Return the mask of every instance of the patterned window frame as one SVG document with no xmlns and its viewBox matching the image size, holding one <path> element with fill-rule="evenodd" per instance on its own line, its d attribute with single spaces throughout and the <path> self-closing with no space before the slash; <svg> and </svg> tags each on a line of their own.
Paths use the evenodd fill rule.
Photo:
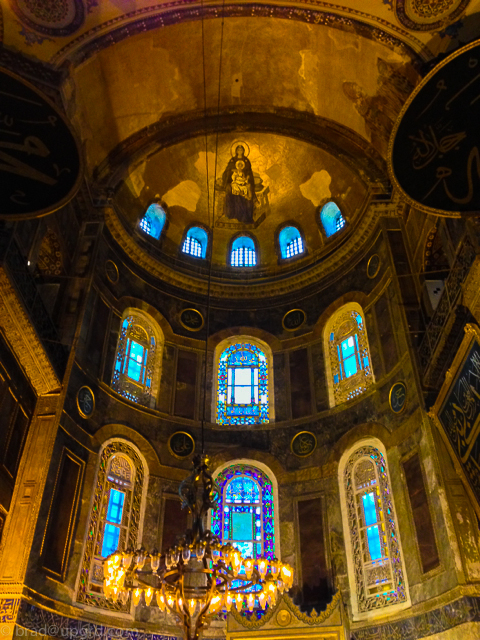
<svg viewBox="0 0 480 640">
<path fill-rule="evenodd" d="M 365 392 L 375 382 L 365 321 L 365 315 L 360 305 L 356 303 L 348 303 L 339 309 L 328 319 L 324 331 L 324 352 L 326 356 L 326 367 L 330 406 L 333 407 L 356 398 Z M 356 335 L 358 342 L 358 351 L 354 351 L 361 365 L 356 373 L 347 378 L 341 376 L 341 362 L 338 353 L 338 349 L 342 341 Z M 361 325 L 357 321 L 357 315 L 362 319 Z M 368 359 L 368 365 L 365 365 L 365 359 Z"/>
<path fill-rule="evenodd" d="M 122 441 L 114 441 L 106 444 L 101 452 L 84 546 L 82 562 L 80 568 L 76 593 L 76 603 L 118 613 L 130 613 L 130 603 L 123 605 L 118 601 L 114 603 L 103 596 L 103 568 L 101 552 L 103 537 L 103 531 L 106 520 L 110 490 L 122 488 L 126 493 L 122 519 L 119 548 L 125 549 L 129 547 L 136 549 L 140 541 L 143 522 L 143 501 L 148 483 L 148 471 L 136 448 Z M 112 462 L 119 458 L 126 462 L 132 471 L 130 481 L 111 471 Z"/>
<path fill-rule="evenodd" d="M 358 442 L 343 454 L 339 467 L 339 479 L 340 493 L 352 610 L 354 621 L 375 617 L 375 611 L 380 616 L 390 615 L 395 611 L 411 606 L 407 578 L 401 545 L 398 523 L 385 452 L 381 443 L 374 438 L 367 441 Z M 367 555 L 367 540 L 362 534 L 362 523 L 359 516 L 361 512 L 360 502 L 362 494 L 375 489 L 378 504 L 377 513 L 383 534 L 381 538 L 382 558 L 375 562 L 370 561 Z M 375 478 L 374 482 L 367 487 L 357 487 L 355 479 L 355 472 L 362 461 L 373 463 Z M 387 588 L 387 592 L 380 592 L 380 579 Z"/>
<path fill-rule="evenodd" d="M 216 348 L 215 352 L 214 383 L 215 393 L 213 397 L 212 410 L 216 423 L 226 425 L 256 425 L 274 421 L 273 373 L 273 359 L 270 347 L 264 342 L 251 336 L 241 335 L 223 340 Z M 259 396 L 262 390 L 267 394 L 267 405 L 260 405 L 260 416 L 254 416 L 238 416 L 230 417 L 225 415 L 227 392 L 227 364 L 222 358 L 227 352 L 241 349 L 243 345 L 256 352 L 260 352 L 264 355 L 266 360 L 264 369 L 259 366 Z M 219 399 L 223 393 L 225 397 L 224 402 Z M 260 380 L 262 374 L 264 379 Z"/>
<path fill-rule="evenodd" d="M 275 475 L 268 466 L 259 461 L 244 458 L 230 461 L 222 465 L 213 473 L 213 477 L 220 489 L 219 506 L 217 510 L 209 513 L 208 527 L 214 533 L 224 540 L 226 524 L 224 518 L 225 495 L 227 486 L 236 476 L 246 474 L 252 477 L 260 488 L 262 504 L 262 523 L 263 547 L 262 552 L 265 557 L 270 558 L 276 557 L 281 559 L 280 540 L 280 530 L 278 492 L 278 485 Z M 265 521 L 268 517 L 271 527 L 265 527 Z"/>
<path fill-rule="evenodd" d="M 120 332 L 118 340 L 111 384 L 112 389 L 127 399 L 141 405 L 154 408 L 159 389 L 159 384 L 161 373 L 161 356 L 163 344 L 163 336 L 153 319 L 135 309 L 130 308 L 125 311 L 121 319 Z M 145 361 L 142 367 L 144 371 L 143 382 L 138 382 L 130 378 L 125 372 L 125 361 L 128 356 L 128 349 L 132 340 L 144 347 L 147 353 Z"/>
</svg>

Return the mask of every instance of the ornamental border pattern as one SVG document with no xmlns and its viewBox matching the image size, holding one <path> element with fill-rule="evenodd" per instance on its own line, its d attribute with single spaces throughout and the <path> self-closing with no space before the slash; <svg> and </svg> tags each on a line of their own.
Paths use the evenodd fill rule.
<svg viewBox="0 0 480 640">
<path fill-rule="evenodd" d="M 78 30 L 83 25 L 85 18 L 85 8 L 82 0 L 66 0 L 73 4 L 75 11 L 74 17 L 70 23 L 62 27 L 55 27 L 52 22 L 50 27 L 38 23 L 27 16 L 18 4 L 17 0 L 10 0 L 10 6 L 22 24 L 42 35 L 50 36 L 65 37 L 70 36 Z"/>
<path fill-rule="evenodd" d="M 457 7 L 451 11 L 447 10 L 440 14 L 438 22 L 422 22 L 420 18 L 417 22 L 413 20 L 406 14 L 405 5 L 413 0 L 396 0 L 395 5 L 395 14 L 401 24 L 409 30 L 420 31 L 431 31 L 443 29 L 450 23 L 454 22 L 463 12 L 467 7 L 471 0 L 462 0 Z"/>
<path fill-rule="evenodd" d="M 338 590 L 324 611 L 318 614 L 313 609 L 311 613 L 317 615 L 309 615 L 303 612 L 294 604 L 292 599 L 288 595 L 284 594 L 279 598 L 275 607 L 270 607 L 266 614 L 259 619 L 253 619 L 249 620 L 244 616 L 242 616 L 233 606 L 230 612 L 235 620 L 243 626 L 249 629 L 259 629 L 272 619 L 275 614 L 280 609 L 280 605 L 284 603 L 298 621 L 302 622 L 311 626 L 320 625 L 324 623 L 333 613 L 337 607 L 340 600 L 341 595 Z"/>
<path fill-rule="evenodd" d="M 0 266 L 0 325 L 11 348 L 21 365 L 27 377 L 38 395 L 48 394 L 58 390 L 61 384 L 56 374 L 32 324 L 19 299 L 7 273 L 4 268 Z"/>
<path fill-rule="evenodd" d="M 304 0 L 304 4 L 314 5 L 315 8 L 290 7 L 267 4 L 246 3 L 203 8 L 203 16 L 207 19 L 223 17 L 267 17 L 299 21 L 311 24 L 323 25 L 343 30 L 353 31 L 391 48 L 398 47 L 419 62 L 428 60 L 422 42 L 393 24 L 380 18 L 375 18 L 379 26 L 370 24 L 371 18 L 368 14 L 348 7 L 338 6 L 316 0 Z M 100 51 L 129 37 L 151 30 L 202 18 L 202 9 L 198 6 L 185 8 L 186 0 L 174 0 L 159 6 L 152 6 L 133 11 L 108 21 L 89 30 L 60 49 L 51 60 L 52 65 L 60 66 L 68 59 L 77 66 Z M 416 52 L 400 38 L 410 39 L 417 46 Z M 196 0 L 187 0 L 191 5 Z M 333 13 L 331 9 L 336 9 L 339 13 Z"/>
<path fill-rule="evenodd" d="M 442 607 L 405 619 L 377 626 L 373 626 L 357 630 L 351 632 L 350 640 L 416 640 L 444 632 L 459 625 L 471 622 L 480 622 L 480 597 L 465 596 Z"/>
<path fill-rule="evenodd" d="M 22 599 L 16 620 L 18 626 L 38 634 L 54 637 L 78 639 L 133 640 L 182 640 L 174 636 L 152 633 L 130 628 L 125 629 L 108 625 L 90 622 L 75 618 L 71 618 L 42 608 Z"/>
</svg>

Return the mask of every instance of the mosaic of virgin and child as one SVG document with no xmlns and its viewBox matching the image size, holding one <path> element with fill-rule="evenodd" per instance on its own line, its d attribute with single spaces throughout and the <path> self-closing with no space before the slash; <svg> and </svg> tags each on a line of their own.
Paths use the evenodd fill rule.
<svg viewBox="0 0 480 640">
<path fill-rule="evenodd" d="M 255 189 L 255 181 L 250 162 L 245 154 L 245 147 L 240 144 L 235 147 L 235 154 L 229 161 L 222 177 L 222 186 L 225 192 L 224 215 L 230 219 L 235 219 L 240 222 L 248 224 L 253 222 L 253 213 L 256 200 Z"/>
</svg>

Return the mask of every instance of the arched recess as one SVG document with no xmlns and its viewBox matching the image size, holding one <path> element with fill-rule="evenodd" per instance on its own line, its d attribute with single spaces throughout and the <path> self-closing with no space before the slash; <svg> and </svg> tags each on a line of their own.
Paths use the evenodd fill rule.
<svg viewBox="0 0 480 640">
<path fill-rule="evenodd" d="M 214 379 L 212 387 L 214 391 L 212 402 L 212 415 L 218 424 L 231 425 L 251 425 L 275 421 L 275 412 L 273 372 L 273 355 L 270 346 L 264 341 L 252 335 L 242 334 L 228 337 L 217 344 L 214 353 Z M 241 407 L 235 408 L 234 405 L 242 405 L 246 407 L 247 403 L 234 403 L 235 381 L 229 374 L 230 366 L 245 369 L 244 375 L 250 375 L 251 383 L 247 383 L 239 386 L 249 387 L 253 393 L 257 393 L 257 402 L 250 403 L 252 411 L 241 412 Z M 238 362 L 234 361 L 236 352 L 240 353 L 243 345 L 253 355 L 242 368 L 240 356 Z M 254 408 L 254 404 L 258 406 L 258 411 Z M 267 407 L 265 407 L 265 396 L 266 395 Z M 245 371 L 250 368 L 250 374 Z M 258 387 L 255 392 L 255 383 Z M 254 369 L 258 371 L 256 375 Z"/>
<path fill-rule="evenodd" d="M 324 350 L 330 408 L 355 398 L 364 392 L 371 385 L 375 382 L 372 366 L 365 320 L 365 314 L 361 306 L 356 302 L 348 302 L 332 313 L 326 322 L 323 334 Z"/>
<path fill-rule="evenodd" d="M 111 383 L 112 389 L 129 400 L 153 409 L 159 392 L 161 376 L 162 356 L 164 341 L 164 335 L 154 318 L 141 310 L 136 308 L 129 307 L 123 311 Z"/>
<path fill-rule="evenodd" d="M 86 607 L 92 607 L 119 613 L 130 613 L 130 603 L 124 604 L 107 600 L 103 594 L 103 559 L 113 551 L 114 546 L 121 550 L 132 548 L 136 549 L 142 538 L 143 524 L 149 477 L 149 471 L 145 458 L 134 443 L 118 438 L 113 438 L 103 443 L 98 456 L 94 483 L 93 487 L 85 487 L 85 497 L 92 495 L 76 589 L 76 602 Z"/>
<path fill-rule="evenodd" d="M 368 437 L 357 441 L 342 454 L 338 468 L 338 478 L 352 612 L 354 620 L 370 619 L 391 614 L 411 606 L 408 584 L 386 453 L 383 443 L 375 437 Z"/>
<path fill-rule="evenodd" d="M 239 458 L 227 462 L 219 466 L 212 474 L 220 489 L 219 507 L 215 513 L 209 512 L 208 527 L 221 538 L 224 543 L 230 540 L 235 547 L 234 531 L 241 531 L 242 522 L 238 522 L 239 528 L 235 528 L 234 517 L 231 510 L 231 506 L 226 495 L 226 489 L 229 483 L 236 478 L 243 477 L 254 480 L 259 488 L 261 505 L 256 504 L 248 505 L 249 512 L 253 508 L 250 514 L 251 522 L 243 523 L 252 530 L 253 535 L 263 535 L 261 555 L 265 555 L 269 558 L 281 558 L 278 489 L 277 477 L 268 466 L 261 462 L 253 459 Z M 267 529 L 273 536 L 273 540 L 265 542 L 265 526 L 267 522 L 271 522 L 271 529 Z M 260 526 L 256 522 L 256 507 L 262 509 Z M 242 507 L 243 511 L 247 505 L 244 500 Z M 242 550 L 244 557 L 250 554 Z M 257 533 L 260 529 L 262 533 Z"/>
</svg>

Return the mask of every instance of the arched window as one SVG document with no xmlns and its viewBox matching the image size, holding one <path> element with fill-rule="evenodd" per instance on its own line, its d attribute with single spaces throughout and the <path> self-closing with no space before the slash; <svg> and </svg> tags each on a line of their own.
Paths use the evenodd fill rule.
<svg viewBox="0 0 480 640">
<path fill-rule="evenodd" d="M 187 232 L 182 247 L 182 252 L 191 256 L 201 258 L 205 258 L 208 244 L 208 235 L 206 231 L 199 227 L 191 227 Z"/>
<path fill-rule="evenodd" d="M 239 236 L 232 242 L 230 261 L 231 266 L 246 267 L 251 267 L 256 266 L 257 262 L 256 249 L 253 239 L 248 236 Z"/>
<path fill-rule="evenodd" d="M 223 543 L 231 542 L 233 546 L 239 549 L 244 557 L 256 558 L 262 556 L 272 560 L 275 556 L 275 529 L 273 485 L 268 475 L 258 468 L 247 464 L 236 464 L 227 467 L 215 477 L 220 490 L 219 508 L 212 512 L 211 529 L 214 534 L 219 536 Z"/>
<path fill-rule="evenodd" d="M 327 368 L 329 381 L 330 401 L 331 406 L 334 406 L 358 396 L 366 390 L 368 386 L 374 382 L 371 364 L 366 329 L 362 309 L 358 304 L 350 303 L 339 309 L 328 321 L 325 330 L 325 351 L 328 355 L 327 360 Z"/>
<path fill-rule="evenodd" d="M 117 353 L 111 386 L 115 391 L 130 400 L 146 406 L 153 406 L 158 389 L 160 360 L 159 347 L 158 343 L 160 335 L 158 328 L 154 326 L 154 322 L 134 309 L 129 309 L 124 315 L 117 347 Z"/>
<path fill-rule="evenodd" d="M 323 206 L 320 215 L 321 222 L 325 231 L 326 236 L 329 237 L 336 233 L 345 227 L 346 221 L 337 205 L 333 202 L 329 202 Z"/>
<path fill-rule="evenodd" d="M 393 499 L 385 457 L 378 447 L 367 444 L 356 447 L 353 453 L 344 455 L 339 468 L 339 477 L 349 571 L 349 579 L 354 617 L 361 618 L 362 613 L 395 605 L 408 606 L 409 602 L 408 593 Z"/>
<path fill-rule="evenodd" d="M 166 220 L 166 214 L 162 207 L 158 204 L 154 203 L 149 206 L 143 217 L 140 221 L 139 225 L 142 231 L 156 239 L 159 239 Z"/>
<path fill-rule="evenodd" d="M 282 229 L 279 234 L 279 241 L 281 256 L 283 259 L 292 257 L 304 253 L 305 249 L 303 240 L 299 230 L 293 226 L 287 226 Z"/>
<path fill-rule="evenodd" d="M 269 422 L 268 373 L 268 366 L 266 354 L 257 346 L 248 342 L 240 342 L 231 345 L 221 353 L 218 362 L 217 401 L 217 424 L 256 424 Z"/>
<path fill-rule="evenodd" d="M 140 532 L 140 516 L 143 491 L 145 480 L 145 471 L 140 457 L 134 448 L 125 442 L 118 441 L 107 444 L 101 453 L 87 533 L 76 601 L 85 604 L 111 610 L 129 612 L 130 606 L 119 602 L 114 603 L 103 597 L 103 559 L 118 549 L 123 550 L 130 548 L 136 549 L 141 539 Z"/>
</svg>

